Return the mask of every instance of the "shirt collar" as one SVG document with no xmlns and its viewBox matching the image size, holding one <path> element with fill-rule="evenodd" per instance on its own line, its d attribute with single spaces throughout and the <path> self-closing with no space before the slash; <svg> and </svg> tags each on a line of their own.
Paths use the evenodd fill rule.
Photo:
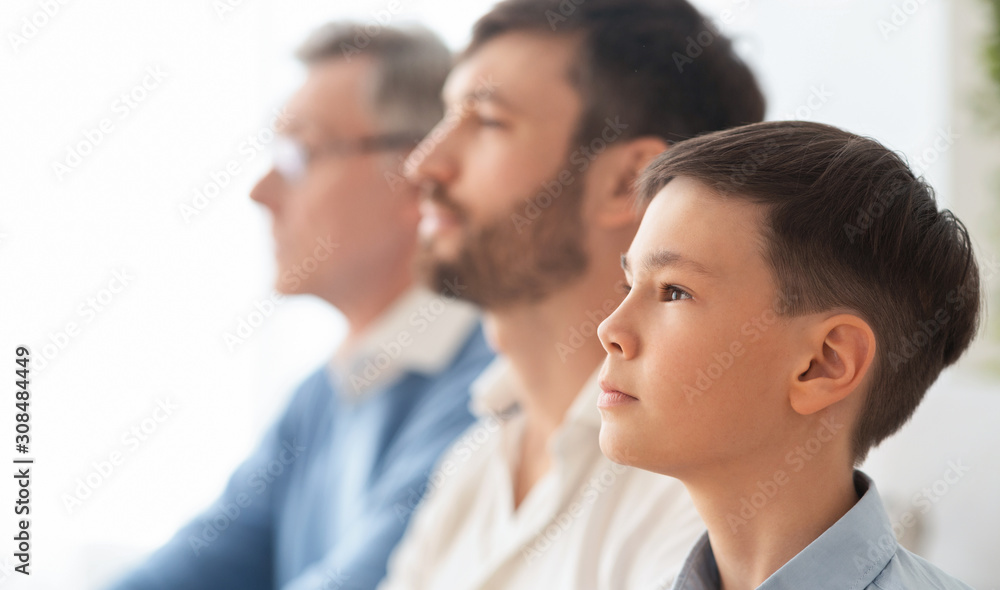
<svg viewBox="0 0 1000 590">
<path fill-rule="evenodd" d="M 823 588 L 865 588 L 880 574 L 897 551 L 899 546 L 880 497 L 873 481 L 865 473 L 855 470 L 854 475 L 854 486 L 860 498 L 856 504 L 832 526 L 776 572 L 761 585 L 760 589 L 773 590 L 789 587 L 786 581 L 823 580 Z"/>
<path fill-rule="evenodd" d="M 899 547 L 877 490 L 872 480 L 861 471 L 854 471 L 855 488 L 860 497 L 859 501 L 839 520 L 760 585 L 757 590 L 779 590 L 802 587 L 838 589 L 851 588 L 865 588 L 882 572 Z M 691 551 L 674 585 L 672 590 L 717 590 L 720 586 L 716 562 L 706 533 Z"/>
<path fill-rule="evenodd" d="M 402 295 L 370 326 L 353 346 L 339 348 L 327 366 L 329 378 L 339 393 L 349 399 L 363 398 L 366 393 L 390 384 L 407 372 L 430 374 L 437 373 L 450 363 L 477 323 L 479 316 L 474 306 L 453 298 L 435 294 L 421 286 L 413 286 Z"/>
<path fill-rule="evenodd" d="M 671 590 L 718 590 L 721 586 L 718 569 L 711 547 L 707 531 L 696 543 L 687 557 L 673 585 Z"/>
<path fill-rule="evenodd" d="M 509 359 L 498 356 L 471 385 L 472 396 L 469 409 L 478 417 L 484 417 L 488 415 L 506 415 L 518 410 L 518 392 L 524 390 Z M 600 367 L 597 367 L 580 390 L 567 412 L 561 428 L 577 426 L 600 429 L 601 417 L 596 405 L 600 393 L 599 380 Z"/>
</svg>

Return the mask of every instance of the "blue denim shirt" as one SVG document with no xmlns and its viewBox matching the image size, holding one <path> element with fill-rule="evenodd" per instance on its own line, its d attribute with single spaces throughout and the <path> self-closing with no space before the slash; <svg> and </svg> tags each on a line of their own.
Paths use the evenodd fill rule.
<svg viewBox="0 0 1000 590">
<path fill-rule="evenodd" d="M 882 502 L 872 480 L 862 472 L 855 470 L 854 481 L 860 499 L 843 517 L 761 584 L 757 590 L 973 590 L 969 586 L 943 572 L 898 544 Z M 707 533 L 693 547 L 671 590 L 718 590 L 720 586 L 719 574 Z"/>
</svg>

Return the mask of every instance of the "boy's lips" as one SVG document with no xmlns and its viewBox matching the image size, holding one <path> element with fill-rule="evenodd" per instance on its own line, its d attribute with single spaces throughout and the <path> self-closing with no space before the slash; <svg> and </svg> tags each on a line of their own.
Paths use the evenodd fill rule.
<svg viewBox="0 0 1000 590">
<path fill-rule="evenodd" d="M 638 398 L 622 391 L 615 385 L 607 381 L 602 379 L 600 385 L 602 391 L 599 396 L 597 406 L 600 408 L 608 408 L 637 402 Z"/>
</svg>

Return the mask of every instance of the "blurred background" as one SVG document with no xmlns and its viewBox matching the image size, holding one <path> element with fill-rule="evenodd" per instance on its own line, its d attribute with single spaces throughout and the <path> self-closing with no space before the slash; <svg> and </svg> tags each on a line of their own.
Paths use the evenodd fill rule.
<svg viewBox="0 0 1000 590">
<path fill-rule="evenodd" d="M 354 18 L 373 34 L 386 24 L 425 23 L 457 50 L 463 47 L 474 22 L 494 1 L 358 0 L 278 2 L 274 0 L 122 1 L 6 0 L 0 7 L 0 278 L 0 358 L 6 378 L 0 437 L 13 445 L 14 349 L 23 344 L 32 350 L 32 555 L 30 579 L 13 572 L 14 484 L 8 476 L 0 494 L 0 588 L 96 588 L 169 538 L 178 526 L 209 504 L 303 377 L 332 353 L 345 329 L 336 311 L 309 297 L 272 301 L 273 264 L 268 216 L 247 197 L 250 188 L 269 166 L 270 129 L 278 108 L 305 76 L 291 54 L 313 28 L 332 19 Z M 696 0 L 758 73 L 769 102 L 768 119 L 806 119 L 830 123 L 872 137 L 903 153 L 971 229 L 994 308 L 1000 297 L 1000 48 L 997 44 L 998 2 L 984 0 Z M 957 367 L 943 375 L 910 425 L 872 454 L 865 468 L 876 478 L 904 544 L 975 587 L 1000 589 L 1000 325 L 989 314 L 978 343 Z"/>
</svg>

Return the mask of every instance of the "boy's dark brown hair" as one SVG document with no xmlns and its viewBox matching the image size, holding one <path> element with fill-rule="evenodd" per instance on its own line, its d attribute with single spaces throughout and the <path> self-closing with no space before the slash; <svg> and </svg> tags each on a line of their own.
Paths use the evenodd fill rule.
<svg viewBox="0 0 1000 590">
<path fill-rule="evenodd" d="M 977 330 L 982 299 L 978 266 L 966 227 L 948 210 L 938 210 L 932 189 L 921 179 L 916 178 L 902 158 L 875 141 L 826 125 L 808 122 L 767 122 L 711 133 L 675 145 L 649 164 L 639 181 L 639 206 L 647 204 L 674 176 L 695 178 L 718 192 L 721 198 L 741 198 L 764 206 L 764 254 L 785 303 L 785 315 L 797 315 L 835 309 L 850 309 L 870 325 L 876 335 L 876 354 L 864 404 L 852 436 L 856 463 L 862 461 L 869 449 L 904 425 L 942 369 L 954 363 L 968 347 Z"/>
<path fill-rule="evenodd" d="M 607 124 L 604 120 L 619 117 L 627 127 L 621 138 L 626 140 L 642 136 L 655 136 L 672 143 L 701 133 L 761 121 L 766 103 L 751 71 L 733 51 L 730 41 L 685 0 L 506 0 L 496 5 L 475 24 L 471 41 L 461 58 L 468 57 L 493 38 L 509 32 L 528 32 L 579 39 L 579 59 L 568 76 L 583 98 L 584 109 L 574 140 L 588 142 L 599 136 Z"/>
</svg>

